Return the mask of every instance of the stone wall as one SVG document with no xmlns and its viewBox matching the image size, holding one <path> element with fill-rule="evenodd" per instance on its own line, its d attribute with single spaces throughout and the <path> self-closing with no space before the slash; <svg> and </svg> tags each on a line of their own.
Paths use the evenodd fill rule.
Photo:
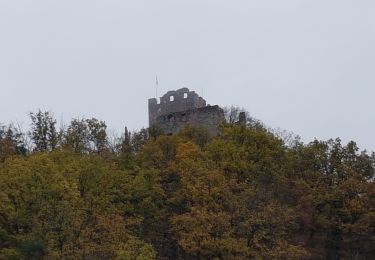
<svg viewBox="0 0 375 260">
<path fill-rule="evenodd" d="M 218 106 L 206 106 L 206 101 L 193 91 L 189 91 L 187 88 L 183 88 L 176 91 L 169 91 L 160 99 L 160 103 L 154 98 L 149 100 L 149 125 L 158 127 L 166 134 L 173 135 L 177 133 L 188 124 L 192 125 L 194 127 L 199 127 L 206 128 L 211 135 L 217 135 L 219 126 L 224 120 L 224 111 Z"/>
<path fill-rule="evenodd" d="M 183 88 L 176 91 L 170 91 L 160 98 L 160 102 L 155 98 L 149 99 L 148 106 L 149 104 L 149 125 L 153 125 L 158 117 L 163 115 L 167 115 L 171 113 L 180 112 L 194 109 L 201 108 L 206 106 L 206 101 L 201 97 L 193 91 L 191 91 L 187 88 Z"/>
<path fill-rule="evenodd" d="M 172 113 L 158 117 L 153 125 L 163 130 L 164 134 L 172 135 L 176 134 L 188 124 L 194 127 L 199 127 L 207 129 L 210 135 L 214 136 L 218 134 L 219 128 L 218 130 L 219 125 L 223 122 L 224 118 L 224 113 L 222 109 L 218 106 L 206 106 L 206 107 L 179 112 Z"/>
</svg>

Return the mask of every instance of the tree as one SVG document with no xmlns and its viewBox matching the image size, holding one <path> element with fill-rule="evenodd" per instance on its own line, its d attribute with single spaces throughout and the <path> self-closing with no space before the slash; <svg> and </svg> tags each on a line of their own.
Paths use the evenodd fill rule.
<svg viewBox="0 0 375 260">
<path fill-rule="evenodd" d="M 171 136 L 153 134 L 145 129 L 131 134 L 127 129 L 117 147 L 109 145 L 105 123 L 96 119 L 74 119 L 63 133 L 63 141 L 54 142 L 55 121 L 51 115 L 40 112 L 35 115 L 30 135 L 35 145 L 34 151 L 27 151 L 24 133 L 12 126 L 0 126 L 0 259 L 235 259 L 371 259 L 375 253 L 374 238 L 375 189 L 374 185 L 375 155 L 360 150 L 354 142 L 343 144 L 340 139 L 313 142 L 305 144 L 294 138 L 285 138 L 273 130 L 254 124 L 223 124 L 219 136 L 211 137 L 201 129 L 188 126 L 177 135 Z"/>
<path fill-rule="evenodd" d="M 306 146 L 301 146 L 290 152 L 297 154 L 297 163 L 294 167 L 294 171 L 298 173 L 296 184 L 299 190 L 299 200 L 296 206 L 299 210 L 303 224 L 303 231 L 305 242 L 311 253 L 318 258 L 327 258 L 331 259 L 344 258 L 353 258 L 366 259 L 374 254 L 375 247 L 371 245 L 374 241 L 372 236 L 374 229 L 369 221 L 375 209 L 375 201 L 373 196 L 374 184 L 372 180 L 374 173 L 374 158 L 364 153 L 359 153 L 355 142 L 350 142 L 344 147 L 339 139 L 326 141 L 320 141 L 316 140 Z"/>
<path fill-rule="evenodd" d="M 95 118 L 89 119 L 73 119 L 67 129 L 64 135 L 64 145 L 69 148 L 78 153 L 91 153 L 89 152 L 102 153 L 108 149 L 108 144 L 107 127 L 104 121 L 101 121 Z"/>
<path fill-rule="evenodd" d="M 71 247 L 82 222 L 82 211 L 78 210 L 82 207 L 78 191 L 75 187 L 74 183 L 68 181 L 49 157 L 45 154 L 38 154 L 28 158 L 18 158 L 6 162 L 0 172 L 0 229 L 9 237 L 7 249 L 15 250 L 27 258 L 34 258 L 39 259 L 43 256 L 54 258 L 59 257 L 63 257 Z"/>
<path fill-rule="evenodd" d="M 25 140 L 25 137 L 23 133 L 12 125 L 6 126 L 4 126 L 0 125 L 0 162 L 2 162 L 7 158 L 14 155 L 26 155 L 27 151 Z"/>
<path fill-rule="evenodd" d="M 64 135 L 64 146 L 69 148 L 76 152 L 77 153 L 85 153 L 90 151 L 89 142 L 89 138 L 90 134 L 89 129 L 85 120 L 83 119 L 73 119 L 67 129 Z"/>
<path fill-rule="evenodd" d="M 87 119 L 86 121 L 89 132 L 89 139 L 92 145 L 92 150 L 96 151 L 99 153 L 103 152 L 107 147 L 108 139 L 106 131 L 107 127 L 104 121 L 100 121 L 95 118 L 91 118 L 93 119 Z"/>
<path fill-rule="evenodd" d="M 150 126 L 148 129 L 148 133 L 151 138 L 155 140 L 158 137 L 162 135 L 163 135 L 163 130 L 159 127 L 155 125 L 154 126 Z"/>
<path fill-rule="evenodd" d="M 47 111 L 43 112 L 40 110 L 35 113 L 30 113 L 30 117 L 32 121 L 31 127 L 31 131 L 29 134 L 35 146 L 35 150 L 41 152 L 51 151 L 57 148 L 60 139 L 60 135 L 56 128 L 56 121 L 54 118 L 52 113 Z"/>
<path fill-rule="evenodd" d="M 208 130 L 205 128 L 194 127 L 190 125 L 186 125 L 179 133 L 179 136 L 186 139 L 186 140 L 190 140 L 192 141 L 201 147 L 204 147 L 210 140 L 210 136 Z"/>
<path fill-rule="evenodd" d="M 142 128 L 141 130 L 132 134 L 131 144 L 134 152 L 136 153 L 140 152 L 143 146 L 147 143 L 148 137 L 148 133 L 147 129 Z"/>
<path fill-rule="evenodd" d="M 260 120 L 253 117 L 250 114 L 245 108 L 241 108 L 233 105 L 229 107 L 224 107 L 224 114 L 226 121 L 229 125 L 233 125 L 239 122 L 241 113 L 244 113 L 246 118 L 246 125 L 248 128 L 259 129 L 265 129 L 265 126 Z"/>
</svg>

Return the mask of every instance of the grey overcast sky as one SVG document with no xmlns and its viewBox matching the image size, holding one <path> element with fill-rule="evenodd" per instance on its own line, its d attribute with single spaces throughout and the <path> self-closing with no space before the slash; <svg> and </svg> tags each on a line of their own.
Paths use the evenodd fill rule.
<svg viewBox="0 0 375 260">
<path fill-rule="evenodd" d="M 186 86 L 200 93 L 204 88 L 204 96 L 210 104 L 229 105 L 233 104 L 245 108 L 253 115 L 272 127 L 280 127 L 301 135 L 304 141 L 341 137 L 344 141 L 355 140 L 362 149 L 375 150 L 375 0 L 148 0 L 0 0 L 0 123 L 22 122 L 26 129 L 29 123 L 27 114 L 40 108 L 53 111 L 56 117 L 67 122 L 73 117 L 95 117 L 105 120 L 110 128 L 120 130 L 126 125 L 132 129 L 138 129 L 147 125 L 147 98 L 155 96 L 155 74 L 159 77 L 160 93 Z"/>
</svg>

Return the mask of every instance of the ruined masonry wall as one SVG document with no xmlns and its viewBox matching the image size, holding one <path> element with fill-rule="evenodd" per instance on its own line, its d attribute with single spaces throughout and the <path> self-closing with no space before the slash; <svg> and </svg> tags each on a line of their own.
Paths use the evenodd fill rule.
<svg viewBox="0 0 375 260">
<path fill-rule="evenodd" d="M 180 112 L 172 113 L 158 117 L 154 125 L 162 129 L 165 134 L 173 135 L 176 134 L 188 124 L 194 127 L 199 127 L 206 128 L 210 134 L 214 136 L 218 134 L 218 128 L 224 117 L 224 113 L 222 109 L 218 106 L 207 106 L 205 107 L 191 110 Z"/>
<path fill-rule="evenodd" d="M 218 132 L 218 126 L 224 119 L 224 111 L 218 106 L 207 106 L 205 100 L 193 91 L 189 91 L 187 88 L 183 88 L 176 91 L 169 91 L 161 98 L 159 104 L 156 98 L 149 99 L 149 126 L 156 126 L 162 129 L 165 134 L 177 134 L 187 123 L 195 127 L 202 127 L 208 129 L 211 135 L 216 135 Z"/>
<path fill-rule="evenodd" d="M 164 96 L 160 98 L 160 103 L 158 103 L 157 98 L 149 99 L 149 125 L 153 125 L 156 121 L 157 117 L 168 114 L 172 113 L 185 111 L 205 107 L 206 105 L 206 101 L 193 91 L 189 91 L 187 88 L 183 88 L 176 91 L 171 91 L 167 92 Z"/>
</svg>

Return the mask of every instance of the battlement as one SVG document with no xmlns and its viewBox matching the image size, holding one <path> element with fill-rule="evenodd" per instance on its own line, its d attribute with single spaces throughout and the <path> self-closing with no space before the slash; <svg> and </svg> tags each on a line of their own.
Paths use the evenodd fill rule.
<svg viewBox="0 0 375 260">
<path fill-rule="evenodd" d="M 187 123 L 195 127 L 202 127 L 207 129 L 211 135 L 216 135 L 218 132 L 218 126 L 224 119 L 224 111 L 218 106 L 207 106 L 206 101 L 195 92 L 191 91 L 187 88 L 183 88 L 175 91 L 168 91 L 165 95 L 160 98 L 160 102 L 155 98 L 149 99 L 148 103 L 149 109 L 149 126 L 158 126 L 166 134 L 177 134 Z"/>
</svg>

